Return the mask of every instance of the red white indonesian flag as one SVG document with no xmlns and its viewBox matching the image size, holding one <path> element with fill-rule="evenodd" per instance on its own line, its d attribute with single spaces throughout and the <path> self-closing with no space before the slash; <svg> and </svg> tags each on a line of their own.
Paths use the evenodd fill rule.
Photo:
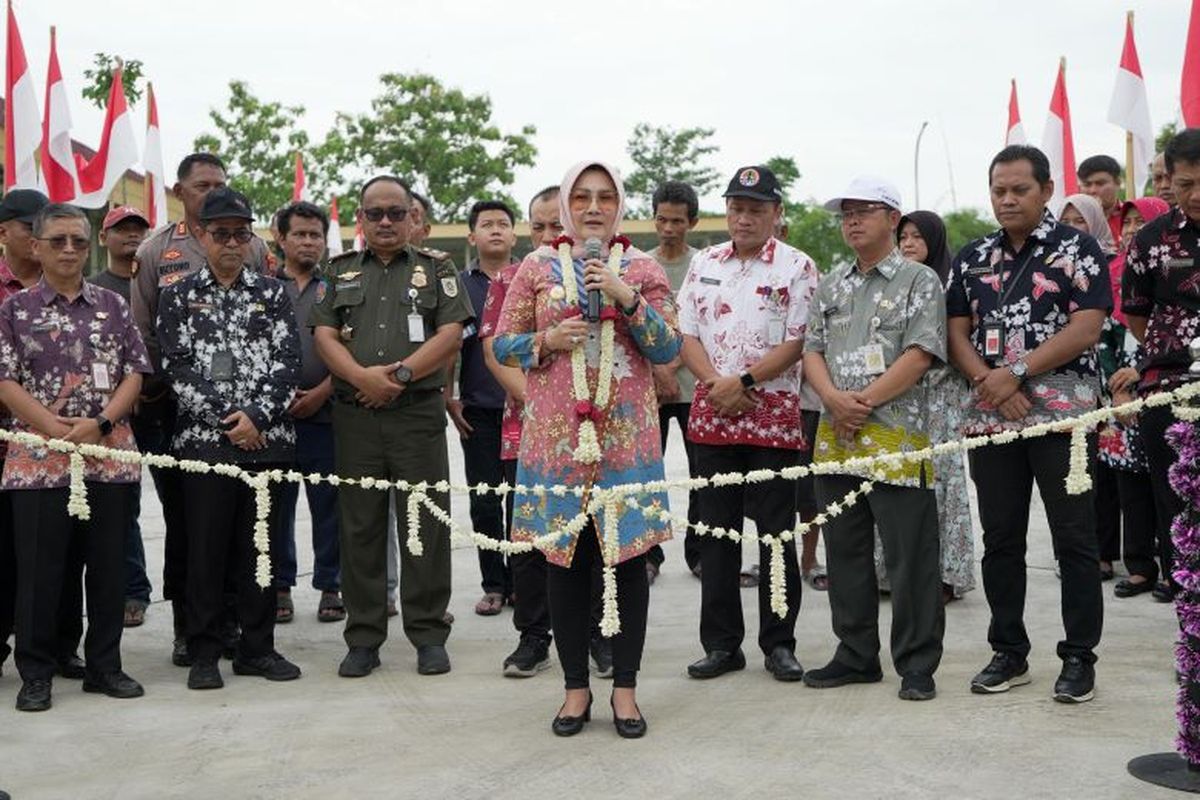
<svg viewBox="0 0 1200 800">
<path fill-rule="evenodd" d="M 4 189 L 40 189 L 37 168 L 37 153 L 42 137 L 41 122 L 36 103 L 36 90 L 10 0 L 7 11 L 5 98 Z"/>
<path fill-rule="evenodd" d="M 1200 127 L 1200 0 L 1193 0 L 1187 35 L 1186 45 L 1181 77 L 1181 111 L 1185 127 Z"/>
<path fill-rule="evenodd" d="M 1154 156 L 1154 133 L 1149 112 L 1147 92 L 1135 46 L 1131 13 L 1127 18 L 1125 38 L 1115 85 L 1107 116 L 1108 121 L 1131 133 L 1133 142 L 1133 164 L 1127 164 L 1126 194 L 1131 198 L 1137 198 L 1148 177 L 1149 165 Z"/>
<path fill-rule="evenodd" d="M 306 179 L 301 156 L 297 151 L 295 158 L 295 168 L 292 201 L 297 202 L 307 200 L 306 185 Z"/>
<path fill-rule="evenodd" d="M 50 202 L 63 203 L 72 201 L 79 193 L 78 179 L 71 141 L 71 121 L 65 84 L 63 80 L 57 54 L 55 30 L 52 26 L 43 129 L 41 156 L 42 179 Z"/>
<path fill-rule="evenodd" d="M 340 227 L 338 220 L 338 213 L 337 198 L 335 195 L 331 201 L 329 210 L 330 220 L 329 230 L 327 236 L 327 242 L 328 256 L 331 257 L 341 254 L 343 250 Z"/>
<path fill-rule="evenodd" d="M 82 193 L 73 203 L 81 208 L 100 208 L 106 206 L 111 191 L 126 171 L 137 164 L 139 159 L 134 134 L 132 116 L 128 107 L 123 86 L 122 70 L 120 67 L 114 72 L 100 144 L 96 155 L 85 164 L 79 164 L 79 182 Z"/>
<path fill-rule="evenodd" d="M 1005 145 L 1022 145 L 1027 143 L 1026 135 L 1020 117 L 1015 80 L 1014 78 L 1011 82 L 1010 98 L 1008 106 L 1008 124 L 1005 141 Z"/>
<path fill-rule="evenodd" d="M 156 100 L 152 85 L 148 85 L 148 122 L 143 160 L 147 220 L 150 224 L 150 229 L 154 230 L 168 223 L 167 201 L 165 188 L 166 180 L 162 152 L 161 137 Z"/>
<path fill-rule="evenodd" d="M 1054 193 L 1049 205 L 1053 208 L 1057 208 L 1066 196 L 1079 193 L 1069 105 L 1065 83 L 1065 58 L 1060 65 L 1044 132 L 1042 149 L 1050 162 L 1051 178 L 1055 184 Z"/>
</svg>

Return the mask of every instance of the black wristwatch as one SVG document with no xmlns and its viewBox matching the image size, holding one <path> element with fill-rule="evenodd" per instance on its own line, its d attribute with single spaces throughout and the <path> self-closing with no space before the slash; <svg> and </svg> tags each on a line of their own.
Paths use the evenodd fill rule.
<svg viewBox="0 0 1200 800">
<path fill-rule="evenodd" d="M 744 388 L 749 389 L 753 387 L 756 382 L 753 376 L 747 371 L 740 376 L 740 382 Z"/>
<path fill-rule="evenodd" d="M 393 374 L 397 382 L 406 385 L 413 380 L 413 373 L 412 369 L 404 365 L 399 366 Z"/>
<path fill-rule="evenodd" d="M 113 423 L 101 414 L 94 416 L 94 419 L 98 425 L 100 434 L 103 436 L 108 436 L 112 431 L 114 427 Z"/>
</svg>

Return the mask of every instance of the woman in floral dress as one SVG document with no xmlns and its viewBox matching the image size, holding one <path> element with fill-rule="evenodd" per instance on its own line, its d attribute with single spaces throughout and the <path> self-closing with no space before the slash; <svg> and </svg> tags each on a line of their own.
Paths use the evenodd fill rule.
<svg viewBox="0 0 1200 800">
<path fill-rule="evenodd" d="M 617 235 L 624 208 L 624 190 L 617 170 L 597 162 L 581 162 L 568 172 L 561 187 L 560 207 L 566 235 L 526 256 L 508 291 L 492 345 L 498 362 L 527 372 L 526 417 L 520 448 L 517 477 L 518 485 L 583 487 L 585 497 L 529 492 L 516 494 L 512 538 L 521 542 L 560 533 L 544 550 L 548 561 L 547 591 L 556 646 L 565 677 L 566 698 L 551 727 L 558 736 L 577 734 L 590 719 L 591 695 L 588 685 L 588 653 L 593 565 L 601 561 L 615 567 L 620 629 L 613 638 L 613 718 L 618 733 L 630 739 L 643 735 L 647 727 L 635 699 L 636 678 L 644 642 L 649 593 L 644 553 L 671 536 L 669 523 L 622 504 L 614 509 L 595 508 L 583 525 L 578 516 L 595 489 L 664 479 L 651 364 L 668 364 L 682 347 L 670 287 L 659 264 Z M 600 290 L 604 301 L 598 320 L 586 320 L 589 290 Z M 667 508 L 666 493 L 637 495 L 640 506 Z"/>
</svg>

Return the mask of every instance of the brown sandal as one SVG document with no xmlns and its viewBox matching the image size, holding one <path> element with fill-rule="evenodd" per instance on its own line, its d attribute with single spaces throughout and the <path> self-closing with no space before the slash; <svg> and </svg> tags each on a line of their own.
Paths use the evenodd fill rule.
<svg viewBox="0 0 1200 800">
<path fill-rule="evenodd" d="M 487 592 L 476 604 L 474 610 L 477 615 L 486 616 L 492 616 L 500 614 L 504 604 L 504 596 L 499 593 Z"/>
<path fill-rule="evenodd" d="M 123 626 L 127 628 L 136 627 L 143 625 L 145 621 L 145 615 L 147 604 L 143 601 L 136 599 L 126 599 L 124 607 L 124 615 Z"/>
<path fill-rule="evenodd" d="M 324 591 L 319 602 L 317 617 L 320 622 L 335 622 L 344 620 L 346 616 L 344 604 L 338 592 L 334 591 Z"/>
</svg>

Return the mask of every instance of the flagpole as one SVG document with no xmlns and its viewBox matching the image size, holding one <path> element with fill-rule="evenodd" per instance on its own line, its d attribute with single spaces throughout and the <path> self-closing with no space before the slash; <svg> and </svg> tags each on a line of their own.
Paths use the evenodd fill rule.
<svg viewBox="0 0 1200 800">
<path fill-rule="evenodd" d="M 1140 194 L 1140 187 L 1136 185 L 1136 179 L 1138 172 L 1135 168 L 1134 159 L 1134 143 L 1132 131 L 1127 130 L 1125 143 L 1126 157 L 1126 189 L 1125 194 L 1127 200 L 1136 199 Z M 1134 11 L 1130 9 L 1127 13 L 1127 24 L 1132 31 L 1134 16 Z"/>
<path fill-rule="evenodd" d="M 148 212 L 153 203 L 152 195 L 153 189 L 153 179 L 150 172 L 150 169 L 143 163 L 143 207 Z M 147 130 L 149 130 L 152 119 L 151 113 L 154 103 L 154 96 L 152 82 L 147 80 Z M 150 230 L 153 232 L 153 225 Z M 156 214 L 161 212 L 156 211 Z"/>
</svg>

